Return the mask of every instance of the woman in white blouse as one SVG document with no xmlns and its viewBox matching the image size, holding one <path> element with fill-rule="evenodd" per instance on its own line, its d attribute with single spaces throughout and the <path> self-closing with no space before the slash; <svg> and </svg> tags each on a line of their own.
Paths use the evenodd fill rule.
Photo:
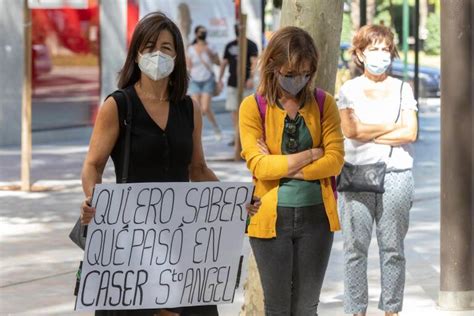
<svg viewBox="0 0 474 316">
<path fill-rule="evenodd" d="M 375 222 L 381 269 L 381 291 L 379 307 L 387 315 L 397 315 L 402 309 L 405 275 L 404 239 L 408 230 L 410 209 L 412 205 L 414 188 L 412 172 L 413 158 L 410 144 L 416 140 L 417 130 L 416 104 L 411 87 L 403 82 L 388 75 L 387 71 L 394 57 L 398 56 L 393 33 L 386 27 L 377 25 L 363 26 L 353 38 L 352 56 L 358 67 L 363 71 L 362 75 L 346 82 L 340 89 L 338 106 L 340 111 L 343 132 L 345 136 L 345 161 L 354 165 L 364 165 L 379 162 L 385 162 L 387 167 L 384 184 L 385 193 L 361 192 L 340 192 L 338 201 L 341 215 L 344 244 L 344 307 L 346 314 L 365 315 L 368 304 L 367 259 L 374 221 Z"/>
<path fill-rule="evenodd" d="M 218 55 L 214 49 L 207 43 L 207 31 L 205 27 L 200 25 L 195 28 L 195 34 L 196 38 L 188 48 L 187 53 L 187 64 L 190 74 L 190 80 L 188 93 L 201 105 L 201 111 L 208 119 L 214 129 L 216 139 L 220 140 L 222 137 L 221 131 L 218 125 L 213 112 L 211 104 L 211 99 L 214 93 L 216 86 L 216 81 L 213 69 L 213 65 L 220 66 L 220 60 Z"/>
</svg>

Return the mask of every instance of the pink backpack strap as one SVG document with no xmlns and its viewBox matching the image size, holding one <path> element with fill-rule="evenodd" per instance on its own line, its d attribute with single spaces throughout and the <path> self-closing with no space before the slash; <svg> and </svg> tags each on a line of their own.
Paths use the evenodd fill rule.
<svg viewBox="0 0 474 316">
<path fill-rule="evenodd" d="M 265 140 L 265 119 L 266 115 L 267 103 L 266 99 L 262 95 L 255 93 L 254 96 L 256 100 L 258 108 L 262 122 L 263 136 Z"/>
<path fill-rule="evenodd" d="M 321 120 L 323 119 L 324 108 L 325 98 L 326 100 L 326 95 L 325 91 L 319 88 L 316 88 L 315 91 L 315 98 L 319 108 Z"/>
<path fill-rule="evenodd" d="M 315 88 L 315 96 L 316 102 L 318 105 L 319 110 L 320 114 L 321 124 L 323 119 L 324 113 L 324 105 L 326 97 L 326 95 L 325 91 L 319 88 Z M 330 180 L 331 180 L 331 184 L 336 201 L 337 201 L 337 191 L 336 189 L 337 185 L 336 181 L 336 177 L 331 177 Z"/>
</svg>

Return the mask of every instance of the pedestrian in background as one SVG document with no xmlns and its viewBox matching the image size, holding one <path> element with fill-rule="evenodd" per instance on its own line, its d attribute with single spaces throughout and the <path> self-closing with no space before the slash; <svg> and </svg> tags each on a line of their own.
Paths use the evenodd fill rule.
<svg viewBox="0 0 474 316">
<path fill-rule="evenodd" d="M 358 185 L 354 185 L 356 179 L 352 179 L 339 195 L 339 207 L 341 216 L 344 245 L 344 308 L 346 313 L 365 316 L 368 304 L 367 262 L 368 252 L 374 221 L 379 249 L 381 276 L 381 293 L 378 308 L 385 311 L 385 315 L 397 315 L 402 309 L 405 279 L 405 267 L 404 240 L 409 226 L 409 212 L 413 201 L 414 185 L 412 173 L 413 157 L 410 144 L 416 140 L 417 130 L 416 104 L 411 87 L 400 80 L 386 74 L 394 57 L 398 56 L 393 34 L 388 27 L 377 25 L 363 26 L 354 36 L 351 51 L 353 59 L 359 68 L 363 71 L 362 75 L 346 82 L 340 89 L 338 104 L 345 138 L 345 160 L 349 165 L 383 166 L 383 189 L 379 192 L 358 192 Z M 338 183 L 338 191 L 345 171 L 345 165 Z M 372 180 L 376 180 L 376 175 L 372 174 Z"/>
<path fill-rule="evenodd" d="M 286 27 L 277 31 L 272 37 L 261 58 L 260 81 L 256 94 L 244 99 L 239 109 L 239 123 L 242 146 L 242 155 L 255 180 L 255 195 L 261 200 L 261 205 L 249 223 L 248 232 L 261 279 L 264 295 L 265 312 L 266 316 L 283 315 L 305 316 L 317 314 L 320 293 L 333 241 L 333 232 L 340 229 L 335 199 L 330 177 L 339 174 L 343 164 L 343 141 L 338 110 L 334 98 L 323 91 L 325 103 L 317 105 L 313 83 L 318 65 L 319 55 L 313 40 L 307 32 L 297 27 Z"/>
<path fill-rule="evenodd" d="M 207 41 L 207 31 L 205 27 L 200 25 L 195 28 L 195 35 L 196 37 L 192 45 L 189 46 L 187 50 L 187 65 L 190 72 L 191 79 L 189 87 L 189 93 L 201 106 L 202 113 L 206 116 L 213 127 L 216 139 L 219 140 L 222 138 L 222 134 L 212 110 L 211 99 L 215 92 L 216 86 L 216 80 L 212 65 L 220 66 L 220 60 L 218 54 L 210 45 Z"/>
<path fill-rule="evenodd" d="M 226 110 L 231 112 L 234 131 L 237 123 L 239 103 L 237 86 L 238 86 L 237 63 L 238 65 L 239 47 L 238 43 L 239 33 L 239 26 L 237 23 L 234 27 L 235 31 L 236 39 L 228 43 L 225 48 L 222 62 L 221 62 L 219 79 L 218 80 L 218 84 L 223 88 L 223 77 L 227 66 L 229 66 L 229 76 L 227 81 L 226 96 L 226 101 L 225 106 Z M 258 48 L 255 42 L 254 42 L 247 38 L 247 53 L 245 61 L 246 65 L 244 92 L 243 96 L 245 97 L 254 93 L 254 76 L 256 69 L 258 53 Z M 229 144 L 229 146 L 234 146 L 236 140 L 232 140 Z"/>
<path fill-rule="evenodd" d="M 181 35 L 178 28 L 170 19 L 160 12 L 147 14 L 136 26 L 125 63 L 119 75 L 119 88 L 124 90 L 131 103 L 132 121 L 128 121 L 126 97 L 119 91 L 112 93 L 100 108 L 91 138 L 89 148 L 82 171 L 82 183 L 85 199 L 81 206 L 81 222 L 87 225 L 95 215 L 95 209 L 90 207 L 92 192 L 95 185 L 102 182 L 102 174 L 110 156 L 114 164 L 117 182 L 123 182 L 123 176 L 128 183 L 151 182 L 219 181 L 214 173 L 207 167 L 204 157 L 201 139 L 202 125 L 202 118 L 198 102 L 191 99 L 186 93 L 188 86 L 188 77 L 185 60 L 185 51 Z M 157 315 L 165 316 L 178 315 L 214 316 L 218 314 L 216 305 L 160 310 L 112 310 L 96 311 L 96 315 L 106 316 Z M 127 126 L 131 123 L 131 132 L 130 147 L 126 144 Z M 123 162 L 128 146 L 129 164 Z M 128 169 L 128 176 L 123 175 L 123 165 Z"/>
</svg>

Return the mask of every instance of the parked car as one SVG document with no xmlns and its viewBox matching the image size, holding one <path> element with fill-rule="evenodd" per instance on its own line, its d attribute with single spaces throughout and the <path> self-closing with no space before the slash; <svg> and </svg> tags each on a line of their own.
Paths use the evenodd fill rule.
<svg viewBox="0 0 474 316">
<path fill-rule="evenodd" d="M 424 98 L 436 98 L 440 97 L 440 69 L 433 67 L 419 66 L 419 97 Z M 398 59 L 393 62 L 390 70 L 390 74 L 394 77 L 401 79 L 403 79 L 403 72 L 404 66 L 403 61 Z M 414 64 L 408 64 L 408 81 L 411 85 L 414 89 L 414 77 L 415 75 Z"/>
<path fill-rule="evenodd" d="M 424 98 L 436 98 L 440 97 L 440 69 L 433 67 L 419 66 L 419 97 Z M 351 46 L 347 43 L 341 43 L 340 48 L 340 52 L 339 69 L 345 68 L 350 69 L 349 62 L 350 58 L 346 57 L 346 53 Z M 399 59 L 395 59 L 389 71 L 390 75 L 396 78 L 403 79 L 403 75 L 404 63 Z M 408 81 L 414 89 L 414 64 L 408 64 Z"/>
</svg>

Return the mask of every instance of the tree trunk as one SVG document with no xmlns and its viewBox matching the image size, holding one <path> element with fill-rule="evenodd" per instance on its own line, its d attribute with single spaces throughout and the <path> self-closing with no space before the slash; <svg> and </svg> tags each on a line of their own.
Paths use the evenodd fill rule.
<svg viewBox="0 0 474 316">
<path fill-rule="evenodd" d="M 357 32 L 360 27 L 360 0 L 352 0 L 351 3 L 351 16 L 352 28 L 353 32 Z M 366 19 L 367 17 L 367 24 L 372 24 L 374 20 L 376 13 L 376 0 L 367 0 L 366 4 L 367 6 Z"/>
<path fill-rule="evenodd" d="M 255 259 L 252 252 L 248 259 L 248 276 L 246 281 L 244 285 L 244 305 L 240 314 L 240 316 L 259 316 L 264 315 L 263 295 L 263 291 L 261 285 L 260 279 Z"/>
<path fill-rule="evenodd" d="M 427 27 L 428 11 L 428 0 L 420 0 L 420 14 L 419 35 L 421 40 L 426 40 L 426 39 L 428 35 Z"/>
<path fill-rule="evenodd" d="M 319 66 L 316 78 L 316 85 L 321 88 L 333 94 L 338 67 L 338 60 L 340 53 L 340 37 L 342 28 L 343 6 L 343 0 L 334 0 L 330 1 L 318 0 L 283 0 L 281 26 L 297 26 L 307 31 L 313 38 L 320 54 Z"/>
<path fill-rule="evenodd" d="M 335 84 L 339 54 L 340 37 L 342 28 L 343 0 L 334 0 L 330 1 L 322 0 L 283 0 L 281 20 L 281 27 L 293 25 L 304 29 L 313 37 L 320 54 L 319 66 L 316 78 L 316 85 L 321 88 L 331 93 L 334 93 Z M 248 277 L 245 284 L 245 305 L 241 312 L 241 316 L 259 316 L 264 315 L 263 302 L 263 294 L 254 257 L 249 256 Z"/>
<path fill-rule="evenodd" d="M 367 24 L 373 24 L 374 19 L 376 14 L 376 0 L 367 0 Z"/>
<path fill-rule="evenodd" d="M 359 28 L 360 26 L 360 0 L 352 0 L 351 3 L 351 18 L 352 30 L 354 34 Z"/>
</svg>

